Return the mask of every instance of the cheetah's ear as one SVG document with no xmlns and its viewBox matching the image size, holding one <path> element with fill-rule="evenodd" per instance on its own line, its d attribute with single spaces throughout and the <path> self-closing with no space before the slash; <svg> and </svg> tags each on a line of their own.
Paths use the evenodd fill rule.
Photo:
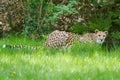
<svg viewBox="0 0 120 80">
<path fill-rule="evenodd" d="M 95 29 L 95 33 L 96 33 L 100 30 L 97 29 Z"/>
<path fill-rule="evenodd" d="M 108 34 L 108 31 L 103 31 L 107 34 Z"/>
</svg>

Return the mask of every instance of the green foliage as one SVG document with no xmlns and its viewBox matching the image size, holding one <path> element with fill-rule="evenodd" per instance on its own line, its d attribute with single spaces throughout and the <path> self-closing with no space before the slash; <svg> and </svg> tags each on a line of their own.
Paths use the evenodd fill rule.
<svg viewBox="0 0 120 80">
<path fill-rule="evenodd" d="M 113 6 L 115 7 L 112 12 L 111 10 L 109 13 L 111 17 L 111 22 L 113 23 L 115 23 L 111 26 L 116 27 L 118 26 L 118 29 L 120 29 L 120 18 L 119 20 L 120 14 L 120 9 L 119 11 L 120 7 L 120 4 L 117 3 Z M 112 37 L 114 37 L 116 39 L 120 39 L 120 31 L 119 33 L 120 30 L 115 31 L 117 30 L 114 31 L 114 28 L 111 30 Z"/>
<path fill-rule="evenodd" d="M 41 26 L 38 25 L 38 21 L 37 21 L 39 17 L 38 14 L 39 16 L 38 12 L 39 6 L 40 5 L 39 1 L 33 0 L 29 0 L 25 5 L 25 10 L 27 15 L 25 15 L 25 20 L 24 27 L 23 34 L 30 36 L 35 33 L 39 31 L 39 29 L 37 29 Z"/>
<path fill-rule="evenodd" d="M 92 4 L 96 6 L 99 6 L 104 4 L 103 1 L 105 0 L 92 0 Z M 98 1 L 99 1 L 99 2 L 98 3 Z"/>
<path fill-rule="evenodd" d="M 49 27 L 43 24 L 44 23 L 44 19 L 43 19 L 45 15 L 43 15 L 44 13 L 43 6 L 45 3 L 45 1 L 43 0 L 38 1 L 40 0 L 28 0 L 25 4 L 25 9 L 24 7 L 26 14 L 23 16 L 25 17 L 25 21 L 24 25 L 23 34 L 24 34 L 30 37 L 30 38 L 37 39 L 42 38 L 43 33 L 49 32 L 50 31 Z"/>
<path fill-rule="evenodd" d="M 57 29 L 64 30 L 73 32 L 78 33 L 84 33 L 95 30 L 95 29 L 104 30 L 108 30 L 111 24 L 111 22 L 114 22 L 110 19 L 114 16 L 119 16 L 120 12 L 120 5 L 118 0 L 107 0 L 105 3 L 104 0 L 64 0 L 26 0 L 22 0 L 15 1 L 8 1 L 4 2 L 6 3 L 5 5 L 3 4 L 1 5 L 8 6 L 4 8 L 3 6 L 2 6 L 4 10 L 3 14 L 8 12 L 8 16 L 7 14 L 5 15 L 6 19 L 9 19 L 9 21 L 2 21 L 4 22 L 7 24 L 8 24 L 13 28 L 12 31 L 18 33 L 18 32 L 21 33 L 21 31 L 24 35 L 37 39 L 42 38 L 43 34 L 45 34 L 51 32 L 51 30 Z M 78 18 L 82 18 L 84 20 L 79 22 Z M 120 21 L 117 20 L 116 23 L 119 23 Z M 15 7 L 15 6 L 17 6 L 16 10 Z M 61 27 L 63 29 L 60 29 Z M 6 9 L 7 11 L 5 11 Z M 59 26 L 60 28 L 58 28 Z M 7 9 L 8 7 L 8 10 Z M 14 13 L 11 13 L 12 12 Z M 18 13 L 20 14 L 17 14 Z M 7 23 L 8 22 L 10 23 Z M 57 28 L 56 27 L 57 25 Z"/>
<path fill-rule="evenodd" d="M 88 32 L 90 30 L 89 27 L 77 22 L 77 23 L 72 24 L 72 26 L 70 30 L 72 32 L 77 33 L 81 33 L 82 34 Z"/>
<path fill-rule="evenodd" d="M 50 27 L 49 29 L 51 22 L 52 24 L 56 22 L 58 17 L 62 14 L 66 13 L 70 14 L 74 12 L 74 13 L 78 12 L 72 7 L 76 4 L 78 4 L 77 1 L 73 0 L 70 0 L 69 4 L 67 5 L 56 5 L 52 3 L 54 2 L 50 1 L 46 1 L 48 2 L 43 1 L 31 0 L 29 0 L 29 1 L 25 3 L 25 12 L 26 10 L 25 20 L 23 34 L 27 35 L 27 36 L 35 38 L 36 37 L 37 37 L 36 35 L 40 36 L 41 35 L 46 32 L 49 32 L 50 31 Z M 49 24 L 49 28 L 48 26 Z"/>
<path fill-rule="evenodd" d="M 90 29 L 95 30 L 95 29 L 104 30 L 108 30 L 110 28 L 111 22 L 111 17 L 109 16 L 105 18 L 102 16 L 100 16 L 97 18 L 98 17 L 94 18 L 96 17 L 91 18 L 89 22 L 90 28 Z"/>
<path fill-rule="evenodd" d="M 48 13 L 50 16 L 46 18 L 45 17 L 45 22 L 49 22 L 53 24 L 57 21 L 57 17 L 58 19 L 60 15 L 66 13 L 70 14 L 74 13 L 78 13 L 77 12 L 74 7 L 73 9 L 73 6 L 79 3 L 75 0 L 70 0 L 68 4 L 66 5 L 56 5 L 56 6 L 52 3 L 50 3 L 50 6 L 47 6 L 46 9 Z"/>
<path fill-rule="evenodd" d="M 88 7 L 86 10 L 89 14 L 88 15 L 92 15 L 91 16 L 87 16 L 87 13 L 85 14 L 84 14 L 84 10 L 79 12 L 80 14 L 81 15 L 86 15 L 87 17 L 86 20 L 82 21 L 84 22 L 78 23 L 73 23 L 72 27 L 70 31 L 80 33 L 84 33 L 94 31 L 95 29 L 104 30 L 108 30 L 110 28 L 112 20 L 111 19 L 112 15 L 111 17 L 111 12 L 113 11 L 107 11 L 107 9 L 111 9 L 110 5 L 111 7 L 112 5 L 111 4 L 107 4 L 105 5 L 103 0 L 98 0 L 100 1 L 94 0 L 92 0 L 92 2 L 86 4 L 86 6 L 90 6 L 88 5 L 93 4 L 93 7 L 96 8 L 92 10 L 92 7 L 91 10 L 93 11 L 90 11 Z M 117 14 L 115 12 L 112 13 Z M 106 11 L 106 13 L 103 12 Z M 84 5 L 83 7 L 85 8 Z"/>
<path fill-rule="evenodd" d="M 74 23 L 72 26 L 71 31 L 77 33 L 84 33 L 88 32 L 93 31 L 96 29 L 103 30 L 108 30 L 110 28 L 111 24 L 111 17 L 108 13 L 108 16 L 106 17 L 102 14 L 103 15 L 99 15 L 99 13 L 97 14 L 93 17 L 90 17 L 87 22 L 87 25 L 86 23 L 80 24 L 82 23 Z"/>
<path fill-rule="evenodd" d="M 120 32 L 116 31 L 118 32 L 113 32 L 112 35 L 115 39 L 120 39 Z"/>
</svg>

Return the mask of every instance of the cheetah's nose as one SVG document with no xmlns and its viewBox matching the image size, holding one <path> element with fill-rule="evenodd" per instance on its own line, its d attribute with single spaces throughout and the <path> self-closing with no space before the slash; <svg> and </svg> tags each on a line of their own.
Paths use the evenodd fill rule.
<svg viewBox="0 0 120 80">
<path fill-rule="evenodd" d="M 101 38 L 101 42 L 104 42 L 103 38 L 102 40 Z"/>
</svg>

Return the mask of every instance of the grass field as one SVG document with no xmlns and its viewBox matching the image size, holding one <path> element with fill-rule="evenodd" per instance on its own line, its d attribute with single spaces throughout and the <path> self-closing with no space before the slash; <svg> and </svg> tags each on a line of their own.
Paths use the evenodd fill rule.
<svg viewBox="0 0 120 80">
<path fill-rule="evenodd" d="M 120 80 L 120 48 L 116 49 L 115 51 L 107 52 L 106 52 L 101 49 L 101 45 L 95 44 L 80 44 L 74 43 L 76 44 L 69 48 L 56 49 L 48 48 L 42 48 L 38 50 L 24 49 L 7 49 L 9 48 L 3 49 L 2 46 L 4 44 L 17 44 L 33 46 L 43 45 L 41 44 L 45 41 L 44 40 L 39 42 L 37 41 L 31 40 L 21 37 L 11 37 L 9 38 L 1 39 L 0 42 L 0 80 Z"/>
</svg>

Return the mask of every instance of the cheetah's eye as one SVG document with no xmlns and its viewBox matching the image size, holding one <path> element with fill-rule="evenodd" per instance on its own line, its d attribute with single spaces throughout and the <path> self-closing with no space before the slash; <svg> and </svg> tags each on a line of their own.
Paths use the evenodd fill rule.
<svg viewBox="0 0 120 80">
<path fill-rule="evenodd" d="M 105 37 L 105 35 L 102 36 Z"/>
<path fill-rule="evenodd" d="M 100 37 L 102 35 L 97 35 Z"/>
</svg>

